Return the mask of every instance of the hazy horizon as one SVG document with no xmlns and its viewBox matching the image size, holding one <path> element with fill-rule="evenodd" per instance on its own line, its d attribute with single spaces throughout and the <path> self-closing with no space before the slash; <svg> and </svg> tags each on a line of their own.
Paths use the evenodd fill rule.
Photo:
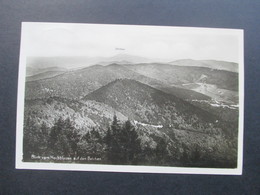
<svg viewBox="0 0 260 195">
<path fill-rule="evenodd" d="M 180 27 L 158 26 L 124 25 L 85 24 L 44 23 L 23 23 L 24 39 L 24 52 L 26 56 L 53 57 L 73 57 L 100 58 L 108 58 L 119 55 L 128 55 L 151 59 L 158 61 L 170 61 L 182 59 L 207 60 L 215 60 L 239 63 L 239 39 L 238 35 L 240 30 L 224 29 L 196 28 Z"/>
<path fill-rule="evenodd" d="M 142 57 L 123 54 L 118 54 L 111 57 L 94 57 L 90 58 L 85 56 L 48 56 L 50 57 L 44 56 L 28 56 L 26 66 L 28 67 L 40 69 L 55 67 L 68 69 L 68 70 L 72 69 L 84 68 L 96 65 L 100 65 L 105 66 L 112 64 L 118 64 L 122 65 L 133 64 L 141 64 L 158 63 L 171 65 L 188 66 L 194 66 L 209 67 L 205 64 L 210 64 L 211 68 L 220 69 L 224 69 L 231 71 L 237 72 L 237 63 L 233 62 L 222 61 L 211 59 L 200 60 L 188 59 L 175 59 L 167 60 L 163 61 L 159 59 L 150 59 Z M 214 62 L 219 62 L 217 67 Z M 223 66 L 228 66 L 225 68 Z"/>
</svg>

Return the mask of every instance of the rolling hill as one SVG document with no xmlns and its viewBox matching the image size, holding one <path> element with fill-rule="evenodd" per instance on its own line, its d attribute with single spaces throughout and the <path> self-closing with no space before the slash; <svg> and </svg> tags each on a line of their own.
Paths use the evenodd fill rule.
<svg viewBox="0 0 260 195">
<path fill-rule="evenodd" d="M 180 85 L 189 83 L 193 83 L 200 82 L 203 75 L 203 82 L 215 85 L 219 88 L 235 91 L 239 90 L 238 89 L 238 75 L 237 73 L 221 70 L 216 70 L 208 68 L 202 67 L 180 66 L 176 66 L 167 64 L 153 63 L 147 64 L 138 64 L 130 66 L 127 66 L 127 68 L 133 71 L 146 76 L 168 83 L 170 85 Z"/>
<path fill-rule="evenodd" d="M 162 137 L 166 142 L 170 154 L 176 158 L 182 158 L 185 152 L 190 157 L 195 153 L 199 153 L 201 159 L 195 160 L 198 166 L 214 163 L 218 166 L 233 166 L 236 158 L 236 133 L 236 125 L 231 122 L 225 122 L 215 115 L 212 114 L 179 98 L 134 80 L 126 79 L 118 79 L 89 94 L 82 99 L 85 101 L 95 101 L 109 106 L 126 116 L 135 124 L 143 145 L 148 145 L 147 147 L 152 148 L 157 137 Z M 195 162 L 190 162 L 193 166 Z"/>
<path fill-rule="evenodd" d="M 215 99 L 219 101 L 232 101 L 235 103 L 237 102 L 238 90 L 238 74 L 234 72 L 231 72 L 223 70 L 217 70 L 204 67 L 182 66 L 176 66 L 167 64 L 153 63 L 147 64 L 137 64 L 129 66 L 125 65 L 125 67 L 135 72 L 155 79 L 168 84 L 167 88 L 166 86 L 157 88 L 169 93 L 172 89 L 170 88 L 176 87 L 184 89 L 188 89 L 211 98 Z"/>
<path fill-rule="evenodd" d="M 199 60 L 185 59 L 181 59 L 183 60 L 178 60 L 170 62 L 171 65 L 186 66 L 204 67 L 212 69 L 220 70 L 224 70 L 232 72 L 238 72 L 238 64 L 233 62 L 220 61 L 214 60 Z"/>
<path fill-rule="evenodd" d="M 160 124 L 168 126 L 175 125 L 175 124 L 180 125 L 186 128 L 193 128 L 192 126 L 198 123 L 214 123 L 217 119 L 214 115 L 202 110 L 175 96 L 171 95 L 159 90 L 137 81 L 128 79 L 118 79 L 108 84 L 89 94 L 82 99 L 87 100 L 92 100 L 103 103 L 110 106 L 116 110 L 120 112 L 129 118 L 129 119 L 151 124 Z"/>
<path fill-rule="evenodd" d="M 58 75 L 52 75 L 54 76 L 49 78 L 38 80 L 30 81 L 26 82 L 26 99 L 30 99 L 50 97 L 57 96 L 72 99 L 79 99 L 83 97 L 89 93 L 109 83 L 116 79 L 122 78 L 126 78 L 136 80 L 153 87 L 160 89 L 184 99 L 196 99 L 203 100 L 210 99 L 209 97 L 197 92 L 191 90 L 173 86 L 168 85 L 167 83 L 135 72 L 124 66 L 116 64 L 112 64 L 107 66 L 96 65 L 85 68 L 72 71 L 68 71 L 62 74 Z"/>
<path fill-rule="evenodd" d="M 94 127 L 100 129 L 106 130 L 108 123 L 109 125 L 112 120 L 115 113 L 120 121 L 124 121 L 128 118 L 122 114 L 111 107 L 102 103 L 94 101 L 81 101 L 69 100 L 64 98 L 56 97 L 52 97 L 52 98 L 29 100 L 25 100 L 25 121 L 29 116 L 33 120 L 35 124 L 40 126 L 43 122 L 49 127 L 53 126 L 54 123 L 61 117 L 64 119 L 68 118 L 72 119 L 76 128 L 81 130 L 82 134 Z"/>
<path fill-rule="evenodd" d="M 25 101 L 25 109 L 24 120 L 30 118 L 39 129 L 44 122 L 50 129 L 60 117 L 64 119 L 69 118 L 73 122 L 73 126 L 79 130 L 82 138 L 95 127 L 103 138 L 106 135 L 108 128 L 112 121 L 114 115 L 123 122 L 129 119 L 134 126 L 138 134 L 143 152 L 146 156 L 146 151 L 150 152 L 156 150 L 161 142 L 165 144 L 166 155 L 170 156 L 169 165 L 182 166 L 195 166 L 232 167 L 236 166 L 236 132 L 233 126 L 229 123 L 225 123 L 216 116 L 189 103 L 175 96 L 154 88 L 135 80 L 127 79 L 116 79 L 86 95 L 86 96 L 78 100 L 74 100 L 58 97 L 49 97 Z M 88 143 L 84 140 L 78 144 L 88 148 Z M 149 158 L 153 158 L 151 153 L 150 155 Z"/>
<path fill-rule="evenodd" d="M 54 67 L 65 68 L 67 69 L 84 68 L 94 65 L 100 64 L 101 65 L 107 65 L 115 63 L 120 63 L 120 64 L 124 63 L 128 64 L 139 63 L 145 63 L 153 61 L 153 60 L 138 56 L 123 54 L 118 54 L 118 55 L 107 57 L 102 57 L 74 56 L 64 56 L 42 57 L 28 57 L 27 60 L 27 67 L 30 67 L 29 74 L 32 71 L 39 69 Z"/>
<path fill-rule="evenodd" d="M 58 142 L 65 136 L 59 136 L 69 130 L 68 135 L 79 132 L 73 139 L 79 156 L 100 155 L 103 159 L 100 163 L 107 163 L 109 144 L 107 137 L 111 131 L 114 138 L 120 128 L 124 134 L 127 127 L 127 119 L 135 133 L 135 138 L 140 141 L 140 165 L 182 166 L 199 167 L 236 167 L 237 157 L 238 111 L 238 81 L 237 64 L 210 60 L 199 61 L 191 60 L 180 60 L 169 63 L 151 63 L 151 59 L 142 58 L 137 56 L 123 55 L 119 55 L 111 57 L 94 58 L 82 57 L 72 57 L 32 58 L 28 59 L 25 92 L 25 108 L 24 112 L 25 134 L 28 139 L 28 146 L 35 142 L 41 152 L 44 148 L 37 143 L 41 140 L 45 142 L 45 149 L 43 155 L 50 152 L 49 142 L 56 139 L 57 144 L 66 142 Z M 60 130 L 68 126 L 57 126 L 57 121 L 65 121 L 69 117 L 71 128 L 56 134 Z M 113 126 L 114 118 L 118 118 L 118 126 Z M 52 152 L 59 154 L 60 150 L 54 147 Z M 28 147 L 29 154 L 33 147 Z M 44 134 L 44 129 L 49 132 Z M 42 138 L 43 133 L 46 139 Z"/>
<path fill-rule="evenodd" d="M 59 71 L 61 70 L 54 71 L 56 70 L 52 71 L 48 71 L 50 70 L 36 74 L 32 75 L 33 76 L 28 76 L 26 77 L 26 81 L 35 81 L 45 79 L 51 78 L 62 74 L 66 72 L 64 71 Z"/>
<path fill-rule="evenodd" d="M 60 72 L 62 73 L 67 71 L 68 69 L 61 67 L 53 66 L 49 67 L 39 66 L 41 67 L 35 66 L 27 66 L 26 69 L 26 78 L 28 78 L 33 77 L 33 76 L 42 74 L 50 72 L 50 73 L 53 72 Z"/>
</svg>

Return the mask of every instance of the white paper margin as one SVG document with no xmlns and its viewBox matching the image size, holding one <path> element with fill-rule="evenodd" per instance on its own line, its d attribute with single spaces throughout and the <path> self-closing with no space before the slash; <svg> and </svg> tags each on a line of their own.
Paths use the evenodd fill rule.
<svg viewBox="0 0 260 195">
<path fill-rule="evenodd" d="M 15 168 L 18 169 L 47 170 L 55 170 L 78 171 L 87 171 L 110 172 L 121 172 L 144 173 L 164 173 L 168 174 L 172 173 L 181 174 L 199 174 L 222 175 L 242 175 L 243 161 L 243 151 L 244 107 L 244 30 L 240 29 L 203 28 L 189 27 L 143 26 L 144 27 L 153 28 L 178 28 L 186 30 L 191 30 L 195 32 L 202 31 L 207 31 L 210 33 L 225 33 L 230 32 L 230 34 L 237 36 L 239 41 L 239 118 L 238 141 L 238 149 L 237 168 L 193 168 L 154 166 L 140 166 L 118 165 L 82 164 L 53 163 L 24 162 L 22 161 L 23 149 L 23 129 L 24 107 L 25 88 L 26 64 L 26 53 L 24 47 L 24 43 L 26 42 L 24 32 L 26 27 L 36 24 L 44 24 L 87 25 L 97 25 L 95 24 L 66 23 L 48 23 L 26 22 L 22 22 L 21 35 L 20 51 L 18 80 L 17 103 L 17 112 L 16 135 L 16 153 Z M 113 24 L 105 24 L 109 26 Z M 126 26 L 125 24 L 120 26 Z M 141 27 L 139 24 L 138 27 Z"/>
</svg>

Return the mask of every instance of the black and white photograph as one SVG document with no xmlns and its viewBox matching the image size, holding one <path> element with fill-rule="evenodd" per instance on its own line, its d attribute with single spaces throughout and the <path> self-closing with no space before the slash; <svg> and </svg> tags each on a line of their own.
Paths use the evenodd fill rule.
<svg viewBox="0 0 260 195">
<path fill-rule="evenodd" d="M 16 169 L 64 170 L 161 173 L 216 174 L 242 175 L 243 139 L 244 63 L 243 30 L 233 29 L 131 25 L 64 23 L 44 23 L 22 22 L 21 35 L 17 112 L 16 153 Z"/>
</svg>

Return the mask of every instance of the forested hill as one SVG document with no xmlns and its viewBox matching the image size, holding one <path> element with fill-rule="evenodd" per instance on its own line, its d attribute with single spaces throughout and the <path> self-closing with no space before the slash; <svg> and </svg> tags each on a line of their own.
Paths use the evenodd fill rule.
<svg viewBox="0 0 260 195">
<path fill-rule="evenodd" d="M 163 124 L 172 125 L 175 123 L 185 125 L 194 125 L 199 122 L 206 123 L 214 123 L 218 118 L 211 114 L 198 108 L 187 102 L 175 96 L 168 94 L 144 84 L 137 81 L 126 79 L 118 79 L 87 95 L 83 100 L 94 100 L 106 104 L 119 111 L 133 120 L 136 120 L 147 123 L 159 123 Z"/>
<path fill-rule="evenodd" d="M 211 98 L 195 91 L 190 90 L 182 87 L 178 87 L 169 85 L 166 81 L 161 81 L 155 78 L 152 78 L 131 70 L 130 68 L 122 65 L 115 64 L 111 64 L 107 66 L 96 65 L 89 67 L 77 70 L 69 71 L 63 73 L 50 75 L 42 74 L 27 78 L 26 87 L 25 89 L 26 91 L 25 95 L 26 99 L 31 99 L 44 98 L 56 96 L 71 99 L 79 99 L 105 85 L 117 79 L 130 79 L 135 80 L 153 87 L 159 89 L 161 89 L 165 91 L 183 99 L 193 99 L 206 100 Z"/>
</svg>

